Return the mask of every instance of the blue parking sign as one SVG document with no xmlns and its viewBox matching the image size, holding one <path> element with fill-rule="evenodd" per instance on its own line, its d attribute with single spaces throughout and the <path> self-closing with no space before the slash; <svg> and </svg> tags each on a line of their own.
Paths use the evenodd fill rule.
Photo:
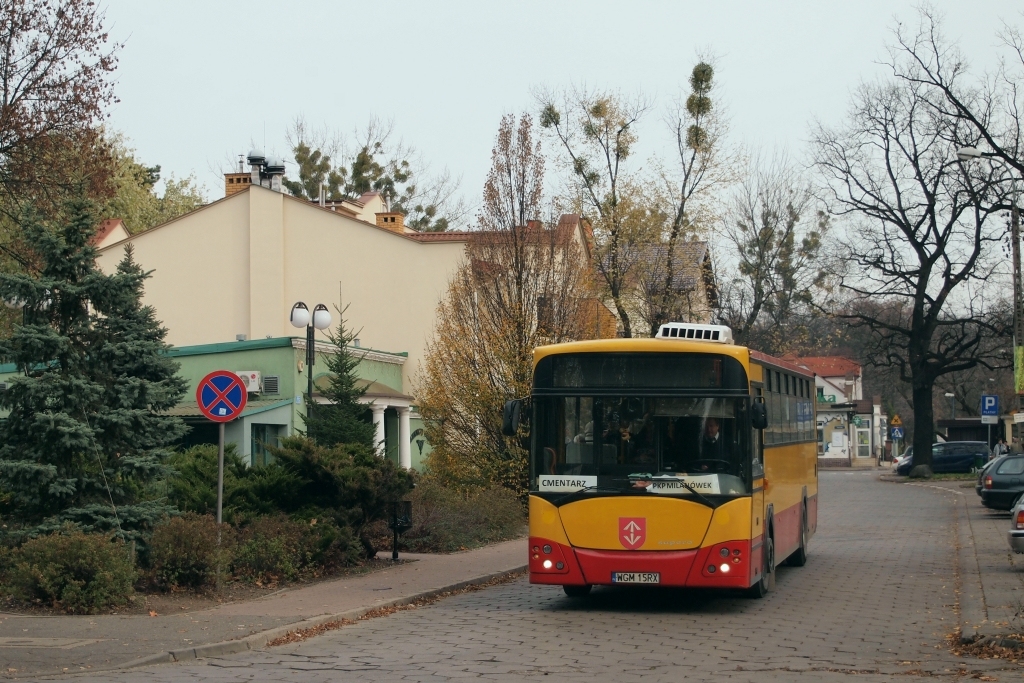
<svg viewBox="0 0 1024 683">
<path fill-rule="evenodd" d="M 981 416 L 999 416 L 999 397 L 996 395 L 982 395 L 981 400 Z"/>
</svg>

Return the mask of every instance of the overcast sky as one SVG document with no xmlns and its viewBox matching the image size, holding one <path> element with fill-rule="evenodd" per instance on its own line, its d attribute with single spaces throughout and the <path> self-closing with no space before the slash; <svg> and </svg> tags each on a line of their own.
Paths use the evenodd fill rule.
<svg viewBox="0 0 1024 683">
<path fill-rule="evenodd" d="M 118 103 L 112 107 L 110 124 L 131 138 L 140 159 L 178 177 L 194 174 L 214 200 L 224 195 L 220 169 L 254 142 L 268 153 L 290 157 L 284 133 L 295 116 L 347 132 L 376 116 L 394 121 L 396 132 L 437 170 L 446 167 L 462 178 L 462 192 L 471 203 L 478 202 L 498 121 L 503 113 L 537 109 L 531 93 L 537 86 L 558 88 L 573 84 L 645 92 L 657 105 L 639 132 L 647 154 L 666 141 L 660 113 L 683 87 L 699 52 L 716 54 L 720 103 L 730 112 L 732 143 L 781 148 L 800 155 L 812 120 L 839 122 L 857 82 L 877 77 L 896 18 L 915 23 L 914 3 L 893 1 L 657 2 L 588 0 L 577 2 L 439 2 L 215 0 L 162 2 L 106 0 L 107 20 L 113 39 L 125 42 L 116 76 Z M 1019 0 L 940 2 L 949 36 L 957 39 L 979 72 L 995 65 L 1001 19 L 1024 26 Z"/>
</svg>

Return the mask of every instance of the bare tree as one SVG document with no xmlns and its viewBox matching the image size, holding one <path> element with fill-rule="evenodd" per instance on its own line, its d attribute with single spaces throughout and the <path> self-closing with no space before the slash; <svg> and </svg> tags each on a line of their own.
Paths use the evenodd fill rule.
<svg viewBox="0 0 1024 683">
<path fill-rule="evenodd" d="M 828 227 L 827 217 L 814 211 L 808 185 L 783 154 L 770 158 L 754 155 L 744 179 L 733 194 L 721 220 L 719 252 L 726 265 L 719 271 L 734 273 L 733 277 L 723 278 L 719 314 L 722 323 L 730 326 L 738 343 L 753 344 L 764 350 L 778 353 L 794 350 L 806 342 L 806 318 L 812 314 L 812 303 L 826 279 L 820 258 L 822 238 Z"/>
<path fill-rule="evenodd" d="M 532 119 L 526 114 L 517 123 L 513 115 L 502 119 L 492 156 L 492 167 L 485 182 L 479 229 L 467 247 L 465 265 L 456 273 L 438 310 L 437 326 L 427 351 L 424 369 L 417 388 L 420 410 L 427 422 L 427 436 L 434 449 L 427 466 L 432 474 L 455 486 L 503 485 L 521 494 L 526 488 L 526 452 L 520 440 L 501 435 L 501 405 L 507 399 L 528 394 L 532 376 L 532 352 L 537 345 L 586 338 L 589 328 L 589 271 L 575 225 L 543 226 L 536 218 L 541 215 L 544 165 L 539 142 L 534 140 Z"/>
<path fill-rule="evenodd" d="M 0 10 L 0 159 L 7 160 L 21 149 L 54 136 L 72 136 L 82 129 L 91 127 L 100 119 L 103 106 L 114 99 L 110 77 L 116 66 L 115 54 L 121 45 L 108 45 L 108 37 L 102 26 L 104 16 L 95 3 L 87 0 L 8 0 Z"/>
<path fill-rule="evenodd" d="M 35 211 L 54 219 L 70 198 L 84 192 L 93 198 L 104 199 L 111 194 L 109 179 L 111 159 L 99 129 L 104 107 L 114 100 L 111 78 L 120 44 L 110 43 L 103 27 L 103 13 L 89 0 L 12 0 L 0 6 L 0 269 L 31 269 L 31 256 L 22 242 L 20 222 L 26 206 L 31 205 Z"/>
<path fill-rule="evenodd" d="M 690 91 L 685 97 L 679 96 L 665 120 L 672 134 L 674 159 L 662 167 L 660 174 L 665 212 L 660 263 L 653 269 L 661 277 L 659 282 L 650 281 L 645 288 L 646 320 L 652 337 L 661 325 L 694 308 L 695 290 L 680 286 L 680 276 L 687 278 L 702 265 L 689 262 L 693 250 L 686 245 L 686 238 L 706 235 L 715 219 L 714 192 L 734 180 L 732 161 L 724 147 L 726 119 L 713 100 L 713 65 L 702 59 L 693 69 L 689 79 Z"/>
<path fill-rule="evenodd" d="M 814 134 L 815 162 L 823 180 L 822 193 L 833 215 L 845 220 L 846 237 L 837 241 L 835 259 L 841 304 L 834 313 L 853 324 L 871 329 L 878 363 L 898 368 L 902 380 L 910 383 L 914 414 L 915 476 L 930 476 L 934 418 L 932 397 L 935 383 L 942 375 L 992 363 L 984 356 L 986 337 L 1004 332 L 991 310 L 998 296 L 987 285 L 995 267 L 991 251 L 1003 234 L 995 217 L 1006 193 L 990 169 L 977 168 L 968 173 L 956 159 L 955 150 L 972 136 L 968 125 L 934 108 L 928 86 L 899 76 L 894 80 L 862 85 L 855 94 L 846 124 L 835 130 L 820 125 Z M 897 70 L 912 67 L 907 59 L 900 60 Z"/>
<path fill-rule="evenodd" d="M 461 180 L 452 176 L 447 169 L 433 175 L 414 148 L 395 137 L 393 122 L 372 117 L 364 128 L 356 129 L 350 139 L 325 126 L 314 128 L 298 116 L 286 132 L 297 167 L 297 180 L 285 179 L 285 185 L 292 194 L 312 199 L 318 198 L 321 185 L 325 186 L 329 199 L 356 198 L 364 193 L 374 191 L 382 194 L 391 210 L 405 212 L 407 225 L 420 231 L 442 231 L 460 225 L 468 215 L 468 207 L 457 193 Z"/>
<path fill-rule="evenodd" d="M 617 93 L 573 88 L 559 95 L 542 91 L 537 97 L 541 109 L 540 124 L 551 132 L 566 155 L 573 182 L 573 202 L 580 213 L 592 218 L 595 241 L 595 266 L 604 285 L 605 292 L 613 304 L 625 337 L 631 337 L 634 333 L 630 299 L 635 295 L 635 270 L 643 261 L 645 246 L 660 238 L 660 224 L 652 225 L 649 203 L 644 198 L 645 182 L 626 166 L 633 153 L 637 139 L 636 126 L 650 106 L 642 94 L 629 98 Z"/>
<path fill-rule="evenodd" d="M 1024 35 L 1018 27 L 1005 24 L 999 36 L 1011 59 L 1001 61 L 999 69 L 988 78 L 963 83 L 969 76 L 969 62 L 956 45 L 949 42 L 943 35 L 941 19 L 933 9 L 926 7 L 919 10 L 919 23 L 913 29 L 900 25 L 895 32 L 896 44 L 891 48 L 889 64 L 898 80 L 920 87 L 923 99 L 940 115 L 966 124 L 957 143 L 963 146 L 982 144 L 989 148 L 991 156 L 1015 171 L 1018 181 L 1024 174 L 1024 119 Z"/>
</svg>

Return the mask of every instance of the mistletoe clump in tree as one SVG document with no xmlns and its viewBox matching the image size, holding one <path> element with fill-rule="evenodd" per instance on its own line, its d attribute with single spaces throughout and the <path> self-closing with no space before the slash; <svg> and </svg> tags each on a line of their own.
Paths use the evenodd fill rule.
<svg viewBox="0 0 1024 683">
<path fill-rule="evenodd" d="M 130 246 L 114 274 L 106 275 L 95 265 L 96 250 L 89 242 L 96 224 L 91 203 L 80 198 L 70 204 L 63 225 L 48 225 L 37 218 L 26 219 L 24 228 L 37 268 L 26 274 L 0 274 L 0 298 L 22 307 L 24 319 L 9 339 L 0 342 L 0 358 L 16 364 L 20 374 L 0 397 L 0 408 L 10 410 L 0 429 L 0 490 L 10 531 L 23 535 L 52 531 L 69 520 L 87 531 L 112 531 L 131 539 L 174 508 L 147 496 L 150 484 L 165 471 L 166 448 L 187 430 L 181 420 L 165 414 L 184 394 L 188 384 L 176 375 L 179 365 L 166 354 L 165 332 L 151 308 L 140 303 L 147 275 L 134 260 Z"/>
</svg>

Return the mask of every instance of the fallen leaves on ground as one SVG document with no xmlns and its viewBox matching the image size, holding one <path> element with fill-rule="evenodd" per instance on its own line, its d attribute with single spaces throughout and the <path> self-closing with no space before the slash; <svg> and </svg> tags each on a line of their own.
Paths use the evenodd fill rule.
<svg viewBox="0 0 1024 683">
<path fill-rule="evenodd" d="M 483 582 L 477 583 L 457 589 L 414 600 L 409 603 L 385 606 L 370 610 L 359 617 L 359 621 L 381 617 L 431 604 L 451 596 L 480 590 L 512 581 L 525 574 L 525 572 L 512 572 Z M 340 619 L 304 629 L 297 629 L 268 642 L 266 647 L 272 647 L 304 641 L 309 638 L 321 635 L 328 631 L 340 629 L 344 626 L 356 623 L 356 621 L 347 619 Z"/>
<path fill-rule="evenodd" d="M 999 660 L 1024 666 L 1024 634 L 1012 634 L 994 637 L 984 637 L 972 643 L 961 643 L 959 631 L 949 636 L 950 649 L 953 654 L 959 657 L 964 657 L 968 656 L 983 659 Z M 982 678 L 978 680 L 999 680 L 994 678 Z"/>
</svg>

